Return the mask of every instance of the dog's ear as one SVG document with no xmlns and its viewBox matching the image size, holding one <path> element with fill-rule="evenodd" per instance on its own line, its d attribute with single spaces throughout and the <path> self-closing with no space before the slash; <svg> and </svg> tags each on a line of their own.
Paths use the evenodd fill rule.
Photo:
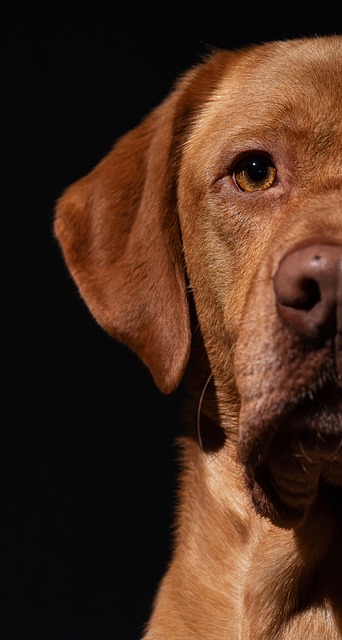
<svg viewBox="0 0 342 640">
<path fill-rule="evenodd" d="M 220 65 L 207 61 L 196 66 L 185 74 L 162 104 L 156 108 L 134 129 L 119 139 L 109 154 L 86 176 L 67 189 L 57 204 L 55 222 L 55 234 L 62 248 L 66 263 L 87 305 L 101 326 L 110 334 L 136 352 L 149 369 L 158 387 L 165 393 L 173 391 L 180 382 L 188 357 L 190 342 L 190 328 L 187 291 L 177 210 L 177 173 L 186 130 L 199 106 L 212 89 Z"/>
<path fill-rule="evenodd" d="M 181 379 L 188 357 L 190 338 L 188 304 L 177 211 L 175 174 L 177 161 L 175 117 L 181 89 L 176 90 L 138 126 L 120 139 L 111 151 L 95 168 L 91 173 L 68 188 L 57 203 L 54 229 L 68 267 L 88 307 L 101 326 L 111 335 L 134 350 L 149 369 L 158 387 L 167 393 L 175 389 Z"/>
</svg>

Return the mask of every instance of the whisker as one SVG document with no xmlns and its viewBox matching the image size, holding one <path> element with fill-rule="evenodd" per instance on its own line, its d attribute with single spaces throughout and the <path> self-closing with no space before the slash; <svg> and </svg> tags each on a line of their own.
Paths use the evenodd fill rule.
<svg viewBox="0 0 342 640">
<path fill-rule="evenodd" d="M 303 464 L 305 463 L 301 463 L 301 466 L 303 470 L 306 475 L 310 475 L 308 473 L 308 471 L 305 465 Z"/>
<path fill-rule="evenodd" d="M 338 445 L 334 451 L 333 452 L 333 453 L 328 456 L 326 460 L 329 461 L 330 461 L 334 460 L 341 449 L 342 445 L 342 436 Z"/>
<path fill-rule="evenodd" d="M 208 378 L 203 388 L 199 401 L 197 413 L 197 434 L 200 447 L 203 452 L 203 444 L 201 436 L 201 432 L 200 419 L 201 412 L 204 396 L 209 383 L 212 377 L 212 373 L 211 373 Z"/>
<path fill-rule="evenodd" d="M 210 460 L 208 460 L 207 464 L 204 466 L 207 467 L 213 462 L 221 455 L 222 455 L 223 451 L 224 450 L 219 450 L 216 454 L 212 456 Z"/>
<path fill-rule="evenodd" d="M 313 460 L 312 460 L 304 449 L 304 448 L 301 441 L 299 439 L 299 446 L 301 450 L 303 457 L 309 462 L 313 464 Z"/>
</svg>

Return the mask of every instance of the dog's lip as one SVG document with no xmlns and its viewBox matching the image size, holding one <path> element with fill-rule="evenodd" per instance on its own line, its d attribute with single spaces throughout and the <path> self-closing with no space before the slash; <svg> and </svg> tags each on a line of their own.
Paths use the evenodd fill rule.
<svg viewBox="0 0 342 640">
<path fill-rule="evenodd" d="M 284 528 L 291 528 L 299 525 L 314 502 L 325 458 L 342 448 L 342 391 L 339 383 L 331 383 L 314 394 L 308 393 L 305 398 L 290 407 L 280 415 L 274 416 L 263 424 L 262 433 L 256 442 L 251 441 L 241 446 L 242 458 L 245 466 L 247 482 L 255 509 L 263 516 L 267 517 L 275 524 Z M 303 480 L 298 487 L 298 502 L 294 499 L 288 500 L 286 494 L 278 488 L 274 473 L 277 451 L 282 447 L 286 449 L 287 443 L 291 443 L 291 438 L 305 444 L 303 449 L 313 447 L 315 457 L 312 461 L 310 483 L 308 477 L 308 488 Z"/>
<path fill-rule="evenodd" d="M 253 474 L 255 468 L 266 460 L 272 443 L 276 437 L 284 439 L 290 435 L 305 433 L 314 434 L 321 433 L 331 437 L 342 437 L 342 385 L 338 382 L 332 381 L 327 383 L 317 390 L 299 394 L 297 399 L 289 401 L 286 407 L 282 407 L 281 412 L 276 410 L 267 412 L 267 417 L 260 420 L 257 440 L 248 437 L 246 442 L 240 437 L 239 449 L 241 459 L 249 472 Z"/>
<path fill-rule="evenodd" d="M 284 528 L 291 528 L 297 525 L 305 517 L 306 509 L 297 509 L 289 506 L 282 501 L 273 484 L 269 469 L 266 464 L 261 464 L 256 469 L 252 477 L 246 474 L 247 482 L 250 488 L 253 503 L 256 509 L 263 517 L 267 517 L 277 526 Z"/>
</svg>

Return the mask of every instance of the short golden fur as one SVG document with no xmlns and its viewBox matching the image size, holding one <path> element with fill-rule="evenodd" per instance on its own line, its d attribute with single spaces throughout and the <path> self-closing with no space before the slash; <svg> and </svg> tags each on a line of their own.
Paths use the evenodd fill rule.
<svg viewBox="0 0 342 640">
<path fill-rule="evenodd" d="M 342 157 L 342 37 L 330 36 L 267 43 L 237 51 L 215 51 L 179 79 L 170 95 L 133 130 L 125 134 L 92 172 L 67 189 L 57 204 L 55 232 L 72 275 L 94 317 L 114 337 L 138 353 L 162 391 L 169 394 L 184 380 L 191 401 L 186 409 L 190 427 L 182 442 L 182 468 L 172 561 L 160 585 L 144 636 L 145 640 L 335 640 L 342 637 Z"/>
</svg>

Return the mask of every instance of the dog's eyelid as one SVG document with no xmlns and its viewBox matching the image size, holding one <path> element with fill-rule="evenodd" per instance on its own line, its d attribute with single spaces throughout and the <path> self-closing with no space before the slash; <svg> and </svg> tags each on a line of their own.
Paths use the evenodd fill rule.
<svg viewBox="0 0 342 640">
<path fill-rule="evenodd" d="M 244 161 L 247 161 L 251 157 L 262 157 L 268 159 L 276 168 L 277 164 L 272 154 L 268 150 L 253 147 L 237 152 L 230 152 L 229 154 L 225 154 L 221 159 L 219 164 L 216 169 L 215 176 L 212 183 L 214 183 L 228 176 L 233 176 L 237 166 Z"/>
</svg>

